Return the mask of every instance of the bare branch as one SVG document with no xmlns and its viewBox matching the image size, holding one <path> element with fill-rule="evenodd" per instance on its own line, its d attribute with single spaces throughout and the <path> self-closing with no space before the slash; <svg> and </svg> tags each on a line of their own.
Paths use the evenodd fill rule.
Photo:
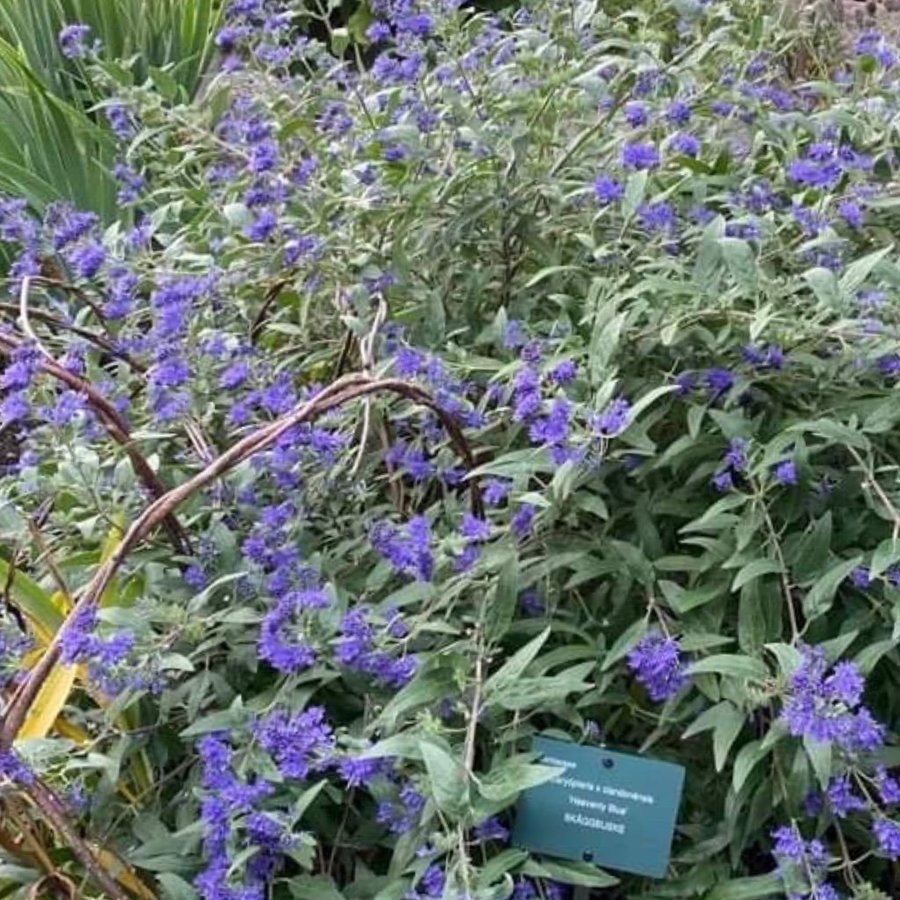
<svg viewBox="0 0 900 900">
<path fill-rule="evenodd" d="M 132 442 L 128 425 L 118 412 L 90 383 L 69 371 L 52 358 L 42 360 L 41 367 L 43 371 L 74 390 L 83 394 L 112 439 L 123 447 L 131 462 L 135 472 L 153 497 L 160 497 L 165 494 L 165 487 L 148 462 Z M 168 515 L 163 523 L 178 553 L 188 555 L 191 551 L 187 536 L 174 516 Z M 23 346 L 21 341 L 6 334 L 0 334 L 0 352 L 8 355 Z"/>
<path fill-rule="evenodd" d="M 439 417 L 453 444 L 469 470 L 475 468 L 475 460 L 460 426 L 426 391 L 396 378 L 373 379 L 361 374 L 352 374 L 332 383 L 313 398 L 271 423 L 261 427 L 229 448 L 193 477 L 152 502 L 130 526 L 113 554 L 98 568 L 89 584 L 84 588 L 70 613 L 41 658 L 18 688 L 7 709 L 0 733 L 0 750 L 11 745 L 34 700 L 59 657 L 61 646 L 81 610 L 97 602 L 132 549 L 169 516 L 183 502 L 255 454 L 273 445 L 284 433 L 301 424 L 312 421 L 347 402 L 381 392 L 393 393 L 429 408 Z M 483 504 L 477 480 L 471 479 L 470 488 L 472 508 L 479 517 L 483 516 Z"/>
</svg>

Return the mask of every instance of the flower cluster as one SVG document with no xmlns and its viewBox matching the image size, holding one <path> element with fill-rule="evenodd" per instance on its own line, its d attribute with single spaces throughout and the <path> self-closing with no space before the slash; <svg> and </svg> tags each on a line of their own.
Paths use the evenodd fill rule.
<svg viewBox="0 0 900 900">
<path fill-rule="evenodd" d="M 335 658 L 339 665 L 370 676 L 380 685 L 390 688 L 399 688 L 408 682 L 417 671 L 418 661 L 415 655 L 402 653 L 398 654 L 377 646 L 376 641 L 380 637 L 382 646 L 386 643 L 394 643 L 406 637 L 407 629 L 398 615 L 394 614 L 387 619 L 379 635 L 372 620 L 371 611 L 361 607 L 357 607 L 344 614 L 339 627 L 340 636 L 335 646 Z"/>
<path fill-rule="evenodd" d="M 848 754 L 874 750 L 883 742 L 885 729 L 862 703 L 865 682 L 856 665 L 850 662 L 840 662 L 831 668 L 822 648 L 805 646 L 802 650 L 801 662 L 791 676 L 781 717 L 793 735 L 809 737 L 817 741 L 831 742 Z"/>
<path fill-rule="evenodd" d="M 644 636 L 628 654 L 627 664 L 639 682 L 643 685 L 651 699 L 656 702 L 664 701 L 676 695 L 688 682 L 678 641 L 657 632 L 650 632 Z"/>
</svg>

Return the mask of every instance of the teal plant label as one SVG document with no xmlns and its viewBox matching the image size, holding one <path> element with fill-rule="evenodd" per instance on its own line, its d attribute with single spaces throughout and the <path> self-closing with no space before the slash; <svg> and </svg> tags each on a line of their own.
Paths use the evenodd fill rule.
<svg viewBox="0 0 900 900">
<path fill-rule="evenodd" d="M 560 767 L 560 774 L 551 781 L 525 791 L 519 801 L 513 833 L 513 843 L 528 850 L 562 858 L 590 862 L 609 868 L 654 877 L 663 877 L 669 862 L 673 834 L 684 781 L 684 768 L 674 764 L 538 736 L 533 740 L 533 750 L 538 753 L 542 764 Z"/>
</svg>

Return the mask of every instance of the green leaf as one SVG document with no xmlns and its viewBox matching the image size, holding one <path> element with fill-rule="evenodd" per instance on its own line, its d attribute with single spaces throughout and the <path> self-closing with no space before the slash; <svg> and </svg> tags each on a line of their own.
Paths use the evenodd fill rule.
<svg viewBox="0 0 900 900">
<path fill-rule="evenodd" d="M 761 660 L 747 656 L 735 654 L 718 654 L 695 662 L 690 668 L 691 674 L 701 674 L 705 673 L 718 674 L 730 677 L 763 681 L 770 677 L 769 670 Z"/>
<path fill-rule="evenodd" d="M 529 854 L 525 850 L 515 849 L 507 849 L 489 859 L 480 869 L 478 875 L 478 882 L 479 886 L 486 889 L 492 886 L 506 873 L 516 868 L 528 859 Z"/>
<path fill-rule="evenodd" d="M 632 218 L 637 210 L 638 206 L 642 203 L 645 195 L 648 178 L 648 171 L 642 170 L 633 173 L 627 178 L 622 203 L 622 212 L 623 216 L 626 220 Z"/>
<path fill-rule="evenodd" d="M 295 900 L 345 900 L 345 896 L 336 886 L 332 878 L 325 875 L 318 875 L 300 874 L 291 876 L 290 882 L 291 894 Z"/>
<path fill-rule="evenodd" d="M 443 748 L 430 741 L 423 741 L 421 747 L 423 760 L 429 777 L 429 786 L 436 805 L 441 811 L 454 816 L 460 814 L 468 791 L 468 785 L 466 773 L 461 763 Z"/>
<path fill-rule="evenodd" d="M 497 642 L 506 634 L 514 618 L 517 606 L 519 591 L 520 564 L 517 555 L 514 551 L 509 559 L 505 562 L 500 571 L 492 597 L 488 604 L 485 616 L 485 634 L 489 642 Z"/>
<path fill-rule="evenodd" d="M 695 735 L 715 728 L 718 723 L 735 711 L 734 705 L 728 701 L 723 701 L 706 710 L 697 717 L 684 731 L 682 735 L 682 739 L 689 739 Z"/>
<path fill-rule="evenodd" d="M 716 216 L 704 229 L 703 234 L 697 249 L 692 277 L 693 282 L 703 290 L 708 292 L 722 256 L 719 240 L 724 230 L 724 219 L 720 216 Z"/>
<path fill-rule="evenodd" d="M 328 782 L 323 779 L 304 790 L 291 806 L 291 812 L 294 819 L 297 822 L 301 821 L 304 814 L 318 796 L 321 791 L 325 788 Z"/>
<path fill-rule="evenodd" d="M 502 760 L 495 764 L 487 775 L 480 779 L 478 785 L 479 791 L 483 797 L 494 802 L 508 804 L 521 792 L 552 780 L 560 775 L 563 770 L 559 767 L 534 763 L 529 756 L 519 755 Z"/>
<path fill-rule="evenodd" d="M 611 887 L 619 883 L 618 879 L 595 866 L 585 863 L 573 861 L 552 861 L 544 858 L 539 862 L 532 858 L 523 868 L 523 873 L 532 877 L 552 879 L 566 884 L 596 888 L 604 888 Z"/>
<path fill-rule="evenodd" d="M 735 238 L 724 237 L 719 240 L 719 244 L 726 267 L 745 296 L 753 298 L 758 290 L 758 266 L 751 247 L 746 241 Z"/>
<path fill-rule="evenodd" d="M 870 574 L 873 578 L 878 576 L 885 572 L 890 566 L 900 560 L 900 540 L 891 539 L 881 541 L 873 554 L 871 563 L 869 567 Z"/>
<path fill-rule="evenodd" d="M 524 672 L 540 651 L 550 634 L 550 629 L 548 625 L 543 631 L 513 654 L 496 672 L 487 679 L 484 686 L 484 696 L 487 698 L 493 693 L 516 681 Z"/>
<path fill-rule="evenodd" d="M 46 591 L 19 569 L 16 570 L 11 582 L 10 595 L 24 615 L 38 627 L 42 636 L 48 639 L 54 635 L 63 621 L 63 615 L 53 602 L 51 592 Z M 5 585 L 10 579 L 10 565 L 6 560 L 0 559 L 0 584 Z"/>
<path fill-rule="evenodd" d="M 704 900 L 760 900 L 760 898 L 777 897 L 784 897 L 784 884 L 777 871 L 765 875 L 734 879 L 716 886 L 707 896 Z"/>
<path fill-rule="evenodd" d="M 769 754 L 770 749 L 763 747 L 762 741 L 756 740 L 748 743 L 740 748 L 734 762 L 732 772 L 732 786 L 735 793 L 739 793 L 755 766 Z"/>
<path fill-rule="evenodd" d="M 894 248 L 892 243 L 855 260 L 848 265 L 841 276 L 839 284 L 842 292 L 849 299 L 864 282 L 882 259 L 892 252 Z"/>
<path fill-rule="evenodd" d="M 746 720 L 745 714 L 734 708 L 729 714 L 716 724 L 713 735 L 714 760 L 716 771 L 721 772 L 725 765 L 730 750 L 743 728 Z"/>
<path fill-rule="evenodd" d="M 381 712 L 376 721 L 375 726 L 393 730 L 401 718 L 414 710 L 431 704 L 445 697 L 453 689 L 456 671 L 452 662 L 446 658 L 432 657 L 408 684 L 397 693 Z"/>
<path fill-rule="evenodd" d="M 777 658 L 779 669 L 782 678 L 787 678 L 794 672 L 799 665 L 802 659 L 800 652 L 795 646 L 778 642 L 780 643 L 769 643 L 764 646 Z"/>
<path fill-rule="evenodd" d="M 157 881 L 161 889 L 160 896 L 162 900 L 197 900 L 199 895 L 189 882 L 176 875 L 164 872 L 157 875 Z"/>
<path fill-rule="evenodd" d="M 791 571 L 796 579 L 801 582 L 811 579 L 819 572 L 823 559 L 827 559 L 832 540 L 833 522 L 831 512 L 827 512 L 816 520 L 812 529 L 803 534 L 793 550 L 789 558 L 789 564 Z"/>
<path fill-rule="evenodd" d="M 807 593 L 803 600 L 803 609 L 807 619 L 814 619 L 829 611 L 832 605 L 836 593 L 839 587 L 856 567 L 861 564 L 863 559 L 862 555 L 858 555 L 849 560 L 844 560 L 830 567 L 813 585 Z"/>
<path fill-rule="evenodd" d="M 650 391 L 639 398 L 632 406 L 630 412 L 630 421 L 634 422 L 643 411 L 648 408 L 659 399 L 678 390 L 677 385 L 662 385 Z"/>
<path fill-rule="evenodd" d="M 582 679 L 595 668 L 596 663 L 589 662 L 574 666 L 557 675 L 528 678 L 524 677 L 505 684 L 491 693 L 490 698 L 485 697 L 485 704 L 497 705 L 509 710 L 523 710 L 563 701 L 571 692 L 585 693 L 593 687 Z"/>
<path fill-rule="evenodd" d="M 816 297 L 824 307 L 833 310 L 839 309 L 842 304 L 842 300 L 840 288 L 837 278 L 831 270 L 819 266 L 808 270 L 802 274 L 804 278 Z"/>
<path fill-rule="evenodd" d="M 742 494 L 730 494 L 713 503 L 700 517 L 685 525 L 680 529 L 680 533 L 686 534 L 711 530 L 718 531 L 725 525 L 733 525 L 737 520 L 737 516 L 730 514 L 732 510 L 742 506 L 747 502 L 747 497 Z"/>
<path fill-rule="evenodd" d="M 602 672 L 606 672 L 620 660 L 624 658 L 627 654 L 638 642 L 647 630 L 647 624 L 645 619 L 641 618 L 628 627 L 614 642 L 601 662 L 600 668 Z"/>
<path fill-rule="evenodd" d="M 784 600 L 779 585 L 771 581 L 760 579 L 746 584 L 741 591 L 738 613 L 738 639 L 741 650 L 749 655 L 759 654 L 766 642 L 778 637 L 781 633 Z"/>
<path fill-rule="evenodd" d="M 730 589 L 736 592 L 744 586 L 755 579 L 768 574 L 774 574 L 782 572 L 781 564 L 777 560 L 763 559 L 758 559 L 752 561 L 741 568 L 735 577 Z"/>
<path fill-rule="evenodd" d="M 830 742 L 822 742 L 814 740 L 808 736 L 804 736 L 803 741 L 804 750 L 816 776 L 822 790 L 826 790 L 832 774 L 832 747 Z"/>
<path fill-rule="evenodd" d="M 873 643 L 865 647 L 855 656 L 854 661 L 857 665 L 864 676 L 868 676 L 873 670 L 882 657 L 893 649 L 897 645 L 897 640 L 891 638 L 887 638 Z"/>
<path fill-rule="evenodd" d="M 243 724 L 246 718 L 246 711 L 237 703 L 232 703 L 232 707 L 202 717 L 179 733 L 179 737 L 190 737 L 222 730 L 229 731 Z"/>
</svg>

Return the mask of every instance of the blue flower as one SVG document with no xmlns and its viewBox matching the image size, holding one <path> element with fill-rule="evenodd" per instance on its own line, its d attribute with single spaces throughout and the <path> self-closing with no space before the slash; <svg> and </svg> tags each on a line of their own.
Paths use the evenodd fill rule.
<svg viewBox="0 0 900 900">
<path fill-rule="evenodd" d="M 598 203 L 602 205 L 607 205 L 619 201 L 624 195 L 624 186 L 618 181 L 605 174 L 599 174 L 594 182 L 593 189 Z"/>
<path fill-rule="evenodd" d="M 635 128 L 646 124 L 649 118 L 646 106 L 643 102 L 637 101 L 628 101 L 624 107 L 624 115 L 628 124 Z"/>
<path fill-rule="evenodd" d="M 648 170 L 658 167 L 660 163 L 660 155 L 654 144 L 635 142 L 625 144 L 622 149 L 621 156 L 622 165 L 627 169 L 634 170 Z"/>
<path fill-rule="evenodd" d="M 69 24 L 60 31 L 58 38 L 61 51 L 64 56 L 69 59 L 78 59 L 87 56 L 90 50 L 86 43 L 87 38 L 91 30 L 90 26 L 83 24 Z"/>
<path fill-rule="evenodd" d="M 900 824 L 887 818 L 879 818 L 873 824 L 873 833 L 883 854 L 893 860 L 900 858 Z"/>
<path fill-rule="evenodd" d="M 798 478 L 795 464 L 791 459 L 786 459 L 776 464 L 773 469 L 773 474 L 775 479 L 780 485 L 785 486 L 796 485 Z"/>
<path fill-rule="evenodd" d="M 657 632 L 651 632 L 643 637 L 627 655 L 627 663 L 637 679 L 646 689 L 651 700 L 658 702 L 665 700 L 677 694 L 688 681 L 680 656 L 680 648 L 677 640 L 667 637 Z"/>
<path fill-rule="evenodd" d="M 617 397 L 607 406 L 605 410 L 593 419 L 592 426 L 595 434 L 605 438 L 615 437 L 625 431 L 630 423 L 631 415 L 631 405 L 628 400 L 623 397 Z"/>
<path fill-rule="evenodd" d="M 848 752 L 871 751 L 881 745 L 884 738 L 884 728 L 861 703 L 864 681 L 856 665 L 849 662 L 840 662 L 830 672 L 823 650 L 818 647 L 803 647 L 801 663 L 791 677 L 781 717 L 794 736 L 806 735 L 817 741 L 832 742 Z"/>
<path fill-rule="evenodd" d="M 701 145 L 699 140 L 696 136 L 682 132 L 674 135 L 669 142 L 669 148 L 675 152 L 691 158 L 696 158 L 699 154 Z"/>
</svg>

